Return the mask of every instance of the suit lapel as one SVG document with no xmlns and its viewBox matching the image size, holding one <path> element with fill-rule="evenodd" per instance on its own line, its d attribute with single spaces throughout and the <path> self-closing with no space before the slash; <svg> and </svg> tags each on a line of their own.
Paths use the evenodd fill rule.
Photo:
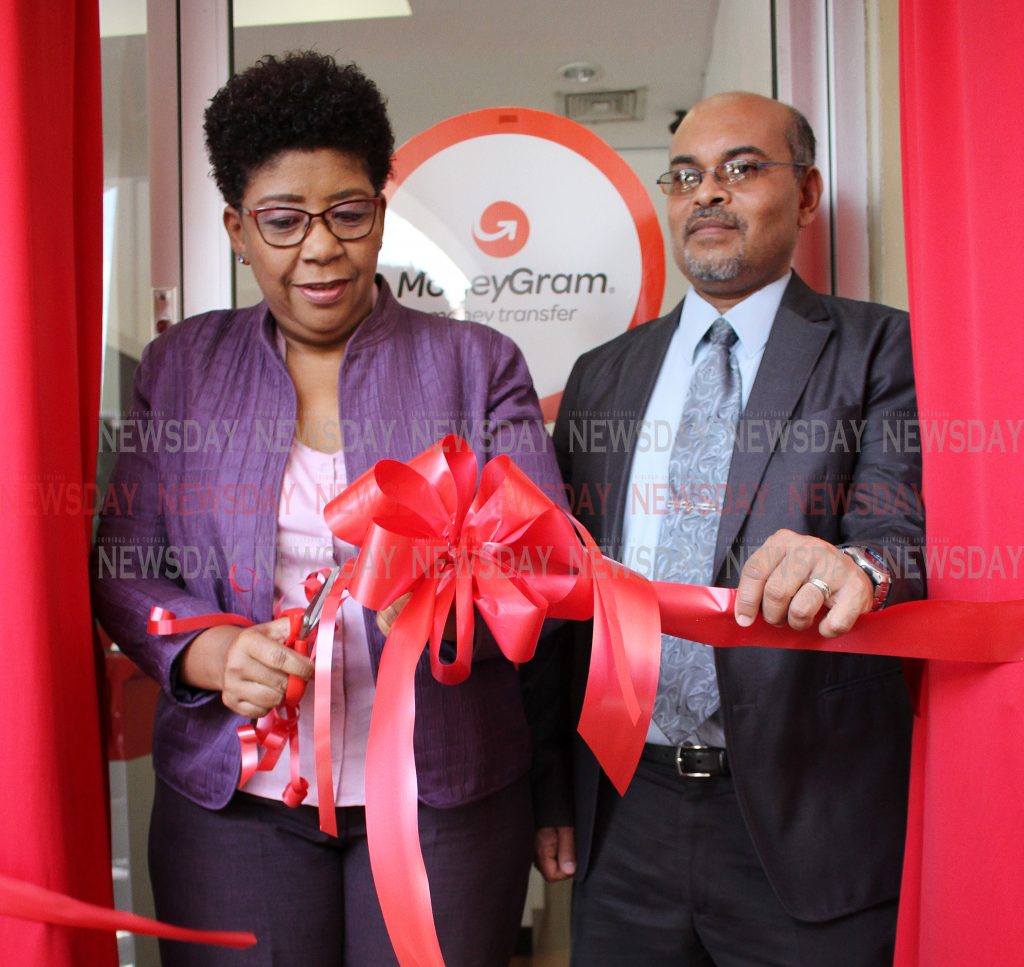
<svg viewBox="0 0 1024 967">
<path fill-rule="evenodd" d="M 826 309 L 819 297 L 794 273 L 781 302 L 741 421 L 765 421 L 769 424 L 790 419 L 833 328 Z M 742 444 L 748 437 L 741 426 L 731 460 L 727 489 L 732 494 L 744 493 L 753 495 L 763 477 L 772 453 L 767 447 L 754 450 Z M 740 514 L 727 514 L 722 517 L 716 541 L 714 573 L 718 573 L 746 518 Z"/>
<path fill-rule="evenodd" d="M 682 302 L 666 315 L 643 325 L 634 340 L 632 349 L 620 371 L 610 410 L 636 426 L 643 419 L 670 342 L 678 324 L 682 306 Z M 612 499 L 604 519 L 602 539 L 616 544 L 611 550 L 618 556 L 622 538 L 622 524 L 626 509 L 628 485 L 636 436 L 633 444 L 625 448 L 610 448 L 605 466 L 605 478 L 612 487 Z"/>
</svg>

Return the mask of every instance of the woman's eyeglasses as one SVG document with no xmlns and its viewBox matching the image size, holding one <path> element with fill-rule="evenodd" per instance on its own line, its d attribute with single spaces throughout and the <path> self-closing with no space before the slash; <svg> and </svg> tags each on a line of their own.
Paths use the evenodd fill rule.
<svg viewBox="0 0 1024 967">
<path fill-rule="evenodd" d="M 316 213 L 289 207 L 271 207 L 255 209 L 242 208 L 243 212 L 252 216 L 260 235 L 267 244 L 274 247 L 291 247 L 300 244 L 308 234 L 314 219 L 321 218 L 332 235 L 340 241 L 354 241 L 367 236 L 373 228 L 383 198 L 377 197 L 345 200 Z"/>
</svg>

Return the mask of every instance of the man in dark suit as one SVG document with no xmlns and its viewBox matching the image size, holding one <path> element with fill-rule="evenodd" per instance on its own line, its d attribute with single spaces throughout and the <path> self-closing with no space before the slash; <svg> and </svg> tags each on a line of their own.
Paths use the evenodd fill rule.
<svg viewBox="0 0 1024 967">
<path fill-rule="evenodd" d="M 916 548 L 923 543 L 919 456 L 903 445 L 902 428 L 917 416 L 907 315 L 886 307 L 814 293 L 790 268 L 798 234 L 814 217 L 823 191 L 810 128 L 798 111 L 763 97 L 735 92 L 706 99 L 689 111 L 672 139 L 670 171 L 662 176 L 675 261 L 693 286 L 680 307 L 582 356 L 569 379 L 554 434 L 562 468 L 584 523 L 608 554 L 653 577 L 671 574 L 674 559 L 706 549 L 705 583 L 738 587 L 735 620 L 749 626 L 759 612 L 768 623 L 840 636 L 868 611 L 924 595 Z M 589 750 L 574 736 L 572 779 L 559 774 L 557 748 L 538 748 L 538 866 L 550 880 L 574 875 L 573 963 L 582 967 L 770 964 L 788 967 L 876 967 L 891 962 L 903 849 L 912 708 L 898 659 L 814 652 L 811 631 L 806 652 L 747 648 L 707 650 L 706 676 L 684 681 L 682 698 L 665 694 L 674 669 L 700 662 L 702 645 L 665 638 L 655 717 L 636 776 L 621 799 L 609 785 Z M 589 628 L 580 628 L 576 643 L 572 691 L 577 721 L 589 660 Z M 715 465 L 714 427 L 729 431 L 718 480 L 699 469 Z M 688 407 L 710 409 L 710 429 L 693 430 Z M 626 423 L 626 444 L 609 443 L 608 420 Z M 709 377 L 704 360 L 718 352 L 725 374 Z M 695 514 L 711 520 L 710 538 L 691 528 Z"/>
</svg>

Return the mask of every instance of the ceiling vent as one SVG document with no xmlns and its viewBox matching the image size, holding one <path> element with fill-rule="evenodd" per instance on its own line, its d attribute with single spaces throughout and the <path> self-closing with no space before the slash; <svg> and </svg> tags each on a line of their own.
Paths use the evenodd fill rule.
<svg viewBox="0 0 1024 967">
<path fill-rule="evenodd" d="M 564 94 L 564 116 L 581 124 L 593 124 L 603 122 L 644 120 L 645 110 L 646 88 L 628 90 L 612 91 L 590 91 Z"/>
</svg>

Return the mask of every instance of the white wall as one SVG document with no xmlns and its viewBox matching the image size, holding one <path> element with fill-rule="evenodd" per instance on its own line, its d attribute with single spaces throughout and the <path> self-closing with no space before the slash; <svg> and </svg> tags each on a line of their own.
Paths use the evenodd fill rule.
<svg viewBox="0 0 1024 967">
<path fill-rule="evenodd" d="M 902 198 L 898 41 L 899 0 L 866 0 L 867 42 L 869 179 L 868 220 L 870 243 L 870 293 L 873 300 L 906 309 L 908 302 Z"/>
<path fill-rule="evenodd" d="M 772 54 L 770 41 L 771 33 L 771 3 L 767 0 L 720 0 L 712 47 L 704 83 L 703 96 L 733 90 L 747 90 L 767 96 L 772 96 Z"/>
</svg>

